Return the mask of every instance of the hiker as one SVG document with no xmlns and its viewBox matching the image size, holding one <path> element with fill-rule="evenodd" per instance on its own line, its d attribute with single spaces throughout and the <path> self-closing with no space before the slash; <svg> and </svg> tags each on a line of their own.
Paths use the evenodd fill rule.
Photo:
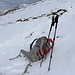
<svg viewBox="0 0 75 75">
<path fill-rule="evenodd" d="M 35 62 L 41 59 L 42 58 L 46 58 L 46 54 L 50 51 L 50 46 L 51 48 L 50 42 L 54 43 L 53 42 L 51 39 L 49 40 L 45 37 L 40 37 L 42 38 L 34 39 L 34 40 L 30 45 L 30 50 L 31 51 L 27 52 L 23 50 L 20 51 L 20 53 L 21 53 L 26 56 L 27 56 L 27 57 L 30 61 Z M 35 45 L 34 45 L 32 49 L 32 46 L 35 41 L 36 40 L 37 40 Z M 47 42 L 47 40 L 48 40 L 48 41 Z M 44 48 L 45 48 L 45 49 L 44 50 Z"/>
<path fill-rule="evenodd" d="M 35 62 L 41 60 L 40 67 L 41 67 L 42 64 L 42 62 L 46 60 L 46 55 L 47 55 L 47 53 L 53 48 L 54 42 L 52 39 L 49 39 L 47 37 L 44 36 L 33 40 L 33 42 L 30 44 L 30 51 L 28 52 L 22 49 L 20 50 L 20 52 L 18 56 L 15 57 L 15 58 L 12 58 L 8 60 L 12 60 L 18 58 L 19 56 L 21 56 L 21 53 L 29 59 L 30 62 L 29 63 L 26 67 L 24 72 L 23 73 L 26 73 L 29 66 L 31 66 L 31 62 Z M 35 45 L 32 47 L 33 43 L 36 41 Z M 36 40 L 37 40 L 37 41 Z"/>
<path fill-rule="evenodd" d="M 42 59 L 42 58 L 46 59 L 46 55 L 50 50 L 53 47 L 54 44 L 54 42 L 52 41 L 52 39 L 48 39 L 47 37 L 44 36 L 44 37 L 41 37 L 33 40 L 33 42 L 30 44 L 30 51 L 28 52 L 22 49 L 20 50 L 20 54 L 16 57 L 9 60 L 11 60 L 14 59 L 18 57 L 21 56 L 21 53 L 28 58 L 31 62 L 35 62 Z M 36 41 L 35 45 L 32 47 L 33 43 Z M 52 43 L 52 46 L 49 44 Z M 37 40 L 37 41 L 36 40 Z"/>
</svg>

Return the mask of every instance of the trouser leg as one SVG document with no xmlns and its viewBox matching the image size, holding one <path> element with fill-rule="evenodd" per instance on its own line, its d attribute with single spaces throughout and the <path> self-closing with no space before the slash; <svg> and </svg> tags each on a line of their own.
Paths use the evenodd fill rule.
<svg viewBox="0 0 75 75">
<path fill-rule="evenodd" d="M 26 67 L 23 73 L 23 74 L 26 73 L 30 65 L 31 66 L 32 66 L 30 61 L 29 63 Z"/>
<path fill-rule="evenodd" d="M 19 56 L 18 54 L 16 57 L 9 59 L 10 60 L 17 59 L 15 58 L 21 57 L 21 52 L 25 57 L 25 51 L 24 50 L 20 50 Z"/>
<path fill-rule="evenodd" d="M 27 52 L 28 51 L 21 50 L 21 53 L 29 59 L 31 59 L 31 53 L 32 55 L 31 51 Z"/>
</svg>

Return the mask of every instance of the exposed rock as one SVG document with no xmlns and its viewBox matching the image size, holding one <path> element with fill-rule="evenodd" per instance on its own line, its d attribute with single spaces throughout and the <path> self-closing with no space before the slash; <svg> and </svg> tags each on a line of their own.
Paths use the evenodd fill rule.
<svg viewBox="0 0 75 75">
<path fill-rule="evenodd" d="M 1 9 L 0 12 L 0 16 L 6 15 L 7 14 L 11 12 L 22 8 L 25 8 L 29 5 L 25 4 L 21 4 L 16 7 L 11 9 Z"/>
<path fill-rule="evenodd" d="M 28 5 L 29 4 L 21 4 L 17 6 L 16 9 L 26 8 Z"/>
<path fill-rule="evenodd" d="M 34 20 L 42 17 L 46 17 L 50 18 L 51 15 L 62 15 L 66 12 L 68 11 L 65 9 L 60 9 L 55 12 L 50 13 L 52 14 L 43 14 L 39 16 L 26 18 L 27 19 L 23 18 L 25 19 L 19 19 L 15 22 L 20 22 L 29 21 L 30 19 L 34 19 Z"/>
<path fill-rule="evenodd" d="M 6 11 L 7 13 L 8 9 L 0 9 L 0 16 L 2 16 Z"/>
</svg>

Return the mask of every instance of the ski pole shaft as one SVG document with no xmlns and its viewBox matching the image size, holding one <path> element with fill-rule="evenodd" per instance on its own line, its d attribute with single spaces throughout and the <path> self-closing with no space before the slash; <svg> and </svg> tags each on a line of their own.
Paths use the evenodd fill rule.
<svg viewBox="0 0 75 75">
<path fill-rule="evenodd" d="M 55 27 L 55 31 L 53 41 L 55 41 L 55 39 L 57 28 L 58 21 L 59 15 L 57 15 L 55 19 L 56 26 Z"/>
<path fill-rule="evenodd" d="M 52 57 L 52 55 L 53 47 L 51 52 L 49 64 L 48 71 L 50 70 L 51 61 Z"/>
<path fill-rule="evenodd" d="M 48 70 L 49 72 L 50 69 L 52 57 L 53 52 L 53 48 L 52 47 L 50 58 Z M 53 41 L 55 41 L 56 30 L 56 26 L 55 28 L 55 31 Z"/>
<path fill-rule="evenodd" d="M 49 39 L 51 31 L 52 29 L 52 25 L 53 27 L 55 22 L 54 21 L 54 15 L 52 18 L 52 22 L 50 28 L 48 36 Z"/>
</svg>

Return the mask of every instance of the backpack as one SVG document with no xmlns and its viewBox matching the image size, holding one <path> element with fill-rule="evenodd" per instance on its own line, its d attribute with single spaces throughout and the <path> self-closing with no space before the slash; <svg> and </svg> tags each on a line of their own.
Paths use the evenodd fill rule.
<svg viewBox="0 0 75 75">
<path fill-rule="evenodd" d="M 39 60 L 45 57 L 50 51 L 53 47 L 54 45 L 54 41 L 52 39 L 48 39 L 48 38 L 44 36 L 37 39 L 34 39 L 32 43 L 30 45 L 30 51 L 33 50 L 34 51 L 37 58 Z M 33 45 L 36 40 L 36 42 L 34 46 Z M 32 48 L 32 46 L 33 46 L 33 47 Z M 36 51 L 35 52 L 35 50 L 36 50 Z"/>
</svg>

